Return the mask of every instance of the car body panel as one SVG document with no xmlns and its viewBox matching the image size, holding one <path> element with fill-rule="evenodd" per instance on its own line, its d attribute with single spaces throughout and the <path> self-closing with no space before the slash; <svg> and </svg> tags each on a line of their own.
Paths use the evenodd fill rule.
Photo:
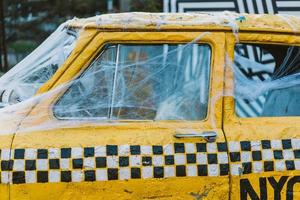
<svg viewBox="0 0 300 200">
<path fill-rule="evenodd" d="M 300 28 L 299 17 L 288 15 L 248 14 L 245 13 L 241 14 L 229 12 L 211 13 L 126 13 L 106 15 L 102 15 L 94 17 L 82 19 L 75 19 L 70 24 L 75 27 L 84 27 L 93 29 L 96 28 L 103 30 L 110 31 L 126 30 L 133 31 L 152 31 L 163 30 L 170 31 L 174 30 L 199 31 L 219 31 L 223 32 L 230 31 L 228 32 L 236 31 L 236 33 L 249 32 L 291 33 L 299 34 Z"/>
</svg>

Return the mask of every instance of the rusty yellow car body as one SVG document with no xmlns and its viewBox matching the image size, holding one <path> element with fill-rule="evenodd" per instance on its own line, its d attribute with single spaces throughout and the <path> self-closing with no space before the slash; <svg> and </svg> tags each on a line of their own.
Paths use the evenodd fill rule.
<svg viewBox="0 0 300 200">
<path fill-rule="evenodd" d="M 37 157 L 31 159 L 36 161 L 46 159 L 48 164 L 44 170 L 31 169 L 25 170 L 25 179 L 29 170 L 37 178 L 31 182 L 14 182 L 14 176 L 19 169 L 5 169 L 5 156 L 1 157 L 1 176 L 8 174 L 12 182 L 0 184 L 0 199 L 110 199 L 262 199 L 300 199 L 299 143 L 300 139 L 300 117 L 276 117 L 242 118 L 235 115 L 235 103 L 232 95 L 234 86 L 233 73 L 226 59 L 234 60 L 234 47 L 236 43 L 292 45 L 300 46 L 300 20 L 295 17 L 286 17 L 271 15 L 250 15 L 230 14 L 236 18 L 233 22 L 227 19 L 227 14 L 217 16 L 221 21 L 215 21 L 216 17 L 212 14 L 161 14 L 135 13 L 126 25 L 123 19 L 127 15 L 121 14 L 107 15 L 110 21 L 103 23 L 95 18 L 73 20 L 67 25 L 81 30 L 80 36 L 72 53 L 51 79 L 41 86 L 37 94 L 40 95 L 75 79 L 89 66 L 106 44 L 176 44 L 189 43 L 201 36 L 197 43 L 210 45 L 211 51 L 211 68 L 209 98 L 209 104 L 206 119 L 197 121 L 182 121 L 120 120 L 121 125 L 84 123 L 77 127 L 56 128 L 22 133 L 23 128 L 49 121 L 60 121 L 53 114 L 53 106 L 67 88 L 51 97 L 38 101 L 19 124 L 13 128 L 14 132 L 0 135 L 0 143 L 1 155 L 8 151 L 11 161 L 26 160 L 26 153 L 28 149 L 46 153 L 45 157 L 37 153 Z M 250 168 L 246 173 L 243 162 L 232 159 L 230 154 L 247 152 L 250 158 L 255 149 L 250 144 L 256 142 L 261 145 L 261 152 L 266 141 L 272 143 L 272 141 L 281 142 L 283 147 L 294 152 L 294 169 L 278 171 L 271 168 L 258 170 L 254 166 L 255 159 L 249 158 Z M 121 148 L 127 148 L 129 160 L 128 167 L 116 166 L 100 166 L 94 159 L 111 157 L 121 159 Z M 210 142 L 200 138 L 187 137 L 179 138 L 174 136 L 178 130 L 190 129 L 197 133 L 213 131 L 217 134 L 216 141 Z M 83 167 L 76 168 L 73 155 L 76 149 L 82 153 L 76 159 L 86 160 L 92 158 L 96 163 L 92 169 Z M 162 165 L 144 166 L 142 159 L 147 155 L 153 159 L 164 159 Z M 220 161 L 211 160 L 199 165 L 202 153 Z M 50 159 L 58 159 L 61 165 L 56 168 L 50 167 Z M 167 163 L 166 156 L 175 156 L 175 163 Z M 275 158 L 269 161 L 260 160 L 263 169 L 267 162 L 276 162 Z M 32 118 L 40 112 L 46 113 L 42 118 Z M 62 159 L 65 159 L 69 167 L 62 168 Z M 79 173 L 79 179 L 72 180 L 73 173 Z M 15 126 L 15 124 L 4 124 L 0 123 L 0 127 Z M 130 163 L 133 156 L 141 163 Z M 58 152 L 56 157 L 51 158 L 51 151 Z M 233 152 L 236 144 L 241 144 L 240 148 Z M 131 173 L 134 169 L 139 172 L 136 176 Z M 107 173 L 107 177 L 103 177 L 97 173 Z M 129 173 L 129 176 L 124 178 L 122 173 Z M 184 161 L 180 161 L 180 156 L 184 156 Z M 62 173 L 68 174 L 67 178 L 63 177 Z M 59 176 L 57 180 L 53 180 L 53 176 Z M 91 179 L 89 173 L 94 174 Z M 15 156 L 20 153 L 21 157 Z"/>
</svg>

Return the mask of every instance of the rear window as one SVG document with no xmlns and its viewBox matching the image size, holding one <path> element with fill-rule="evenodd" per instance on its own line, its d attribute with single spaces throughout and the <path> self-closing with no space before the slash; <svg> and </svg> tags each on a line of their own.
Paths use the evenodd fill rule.
<svg viewBox="0 0 300 200">
<path fill-rule="evenodd" d="M 300 62 L 300 48 L 296 46 L 263 44 L 237 44 L 235 48 L 234 65 L 236 69 L 235 78 L 235 95 L 236 99 L 235 104 L 235 108 L 236 114 L 240 117 L 269 117 L 292 116 L 300 116 Z"/>
</svg>

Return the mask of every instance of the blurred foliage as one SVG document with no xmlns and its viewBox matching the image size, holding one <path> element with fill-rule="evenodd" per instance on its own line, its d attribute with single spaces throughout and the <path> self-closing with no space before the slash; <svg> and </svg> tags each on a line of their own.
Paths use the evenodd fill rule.
<svg viewBox="0 0 300 200">
<path fill-rule="evenodd" d="M 6 38 L 9 56 L 9 61 L 10 67 L 27 55 L 49 36 L 59 25 L 65 21 L 74 17 L 88 17 L 102 14 L 107 12 L 107 0 L 63 0 L 65 1 L 57 0 L 4 0 L 4 8 L 6 27 Z"/>
<path fill-rule="evenodd" d="M 131 0 L 130 11 L 150 12 L 161 12 L 162 5 L 162 1 L 158 0 Z"/>
<path fill-rule="evenodd" d="M 37 45 L 36 42 L 29 40 L 31 41 L 25 40 L 16 40 L 18 41 L 13 41 L 15 42 L 10 43 L 9 48 L 13 50 L 16 53 L 25 54 L 29 51 L 33 51 Z"/>
<path fill-rule="evenodd" d="M 88 17 L 107 13 L 107 0 L 4 0 L 4 7 L 6 26 L 6 38 L 9 54 L 21 54 L 17 56 L 17 61 L 28 54 L 43 41 L 63 22 L 74 17 Z M 162 10 L 162 0 L 130 0 L 129 9 L 131 11 L 141 11 L 158 12 Z M 113 3 L 114 8 L 113 12 L 119 12 L 119 0 L 113 0 L 114 4 Z"/>
<path fill-rule="evenodd" d="M 49 34 L 55 30 L 58 25 L 65 21 L 74 17 L 74 16 L 81 17 L 86 17 L 93 16 L 99 14 L 106 13 L 106 0 L 67 0 L 63 1 L 59 0 L 5 0 L 4 2 L 6 22 L 7 34 L 7 40 L 9 43 L 13 42 L 17 40 L 33 40 L 39 43 L 43 41 Z"/>
</svg>

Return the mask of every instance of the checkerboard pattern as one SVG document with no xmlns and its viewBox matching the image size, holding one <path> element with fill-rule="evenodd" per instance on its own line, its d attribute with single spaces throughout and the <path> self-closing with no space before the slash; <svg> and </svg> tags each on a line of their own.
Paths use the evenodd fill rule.
<svg viewBox="0 0 300 200">
<path fill-rule="evenodd" d="M 279 171 L 300 170 L 300 139 L 284 139 L 282 140 L 271 140 L 253 141 L 229 142 L 229 155 L 231 163 L 230 164 L 231 170 L 230 174 L 235 175 L 247 174 L 254 173 L 259 173 L 271 171 Z"/>
<path fill-rule="evenodd" d="M 156 178 L 183 177 L 208 176 L 227 176 L 229 172 L 233 175 L 237 175 L 270 171 L 300 170 L 300 139 L 289 139 L 287 140 L 274 140 L 230 142 L 228 148 L 226 143 L 177 143 L 165 145 L 154 145 L 150 146 L 136 145 L 111 145 L 91 147 L 54 148 L 46 149 L 34 149 L 30 148 L 9 150 L 4 148 L 0 152 L 1 170 L 1 183 L 22 184 L 27 183 L 31 183 L 101 181 Z"/>
</svg>

